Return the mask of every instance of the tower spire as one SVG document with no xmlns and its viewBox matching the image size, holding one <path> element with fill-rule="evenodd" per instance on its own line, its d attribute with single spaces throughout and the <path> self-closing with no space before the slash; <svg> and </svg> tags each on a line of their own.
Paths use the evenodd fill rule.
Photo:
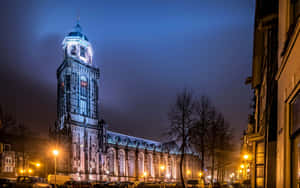
<svg viewBox="0 0 300 188">
<path fill-rule="evenodd" d="M 80 21 L 80 9 L 78 9 L 76 21 L 78 25 Z"/>
</svg>

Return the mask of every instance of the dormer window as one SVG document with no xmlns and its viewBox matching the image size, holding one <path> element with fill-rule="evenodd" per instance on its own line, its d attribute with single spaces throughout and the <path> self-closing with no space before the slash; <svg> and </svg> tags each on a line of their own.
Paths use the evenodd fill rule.
<svg viewBox="0 0 300 188">
<path fill-rule="evenodd" d="M 86 48 L 82 46 L 80 48 L 80 56 L 85 58 L 86 54 L 85 56 L 86 52 Z"/>
</svg>

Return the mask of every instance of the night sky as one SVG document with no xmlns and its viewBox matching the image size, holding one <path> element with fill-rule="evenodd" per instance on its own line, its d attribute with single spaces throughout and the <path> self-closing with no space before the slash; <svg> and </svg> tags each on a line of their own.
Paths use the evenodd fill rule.
<svg viewBox="0 0 300 188">
<path fill-rule="evenodd" d="M 80 23 L 94 50 L 94 57 L 93 61 L 100 69 L 101 74 L 99 95 L 100 99 L 100 114 L 107 122 L 111 130 L 157 140 L 161 140 L 161 133 L 168 127 L 167 113 L 178 92 L 185 88 L 191 88 L 196 95 L 204 94 L 209 96 L 216 106 L 235 129 L 236 140 L 240 137 L 247 124 L 251 94 L 250 86 L 244 85 L 244 81 L 251 73 L 254 9 L 254 0 L 215 0 L 149 1 L 145 0 L 129 1 L 124 0 L 116 1 L 54 1 L 2 0 L 0 8 L 0 85 L 0 102 L 6 110 L 14 114 L 19 122 L 23 122 L 42 135 L 47 135 L 48 127 L 54 124 L 56 116 L 56 70 L 63 60 L 61 43 L 65 35 L 70 32 L 76 23 L 76 17 L 80 14 Z"/>
</svg>

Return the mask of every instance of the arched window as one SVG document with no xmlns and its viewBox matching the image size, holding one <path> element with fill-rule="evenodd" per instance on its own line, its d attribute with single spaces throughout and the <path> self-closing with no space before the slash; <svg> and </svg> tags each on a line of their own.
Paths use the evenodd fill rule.
<svg viewBox="0 0 300 188">
<path fill-rule="evenodd" d="M 139 176 L 142 177 L 144 172 L 144 155 L 141 151 L 138 156 L 138 162 Z"/>
<path fill-rule="evenodd" d="M 119 153 L 119 164 L 120 172 L 120 176 L 125 176 L 125 154 L 124 150 L 120 150 Z"/>
<path fill-rule="evenodd" d="M 135 166 L 135 154 L 132 150 L 128 155 L 129 155 L 128 168 L 128 173 L 129 177 L 133 177 L 134 176 Z"/>
<path fill-rule="evenodd" d="M 148 154 L 148 172 L 150 177 L 153 177 L 154 176 L 153 171 L 153 159 L 152 154 Z"/>
<path fill-rule="evenodd" d="M 87 93 L 88 83 L 87 78 L 85 76 L 81 76 L 80 79 L 80 90 L 81 96 L 86 97 L 87 97 Z"/>
<path fill-rule="evenodd" d="M 113 149 L 110 149 L 108 152 L 107 165 L 108 163 L 108 173 L 111 175 L 115 175 L 115 169 L 114 171 L 115 161 L 115 153 Z"/>
</svg>

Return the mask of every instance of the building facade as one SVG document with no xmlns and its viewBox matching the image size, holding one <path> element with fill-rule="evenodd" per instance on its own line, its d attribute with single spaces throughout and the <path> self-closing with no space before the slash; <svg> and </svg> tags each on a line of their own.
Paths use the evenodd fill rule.
<svg viewBox="0 0 300 188">
<path fill-rule="evenodd" d="M 282 188 L 287 187 L 291 187 L 295 188 L 300 186 L 300 137 L 299 133 L 300 123 L 300 55 L 299 51 L 300 49 L 300 39 L 299 35 L 300 31 L 300 22 L 299 18 L 300 14 L 300 0 L 279 0 L 279 16 L 278 39 L 278 71 L 276 77 L 278 84 L 278 128 L 277 132 L 278 136 L 277 151 L 277 187 Z"/>
<path fill-rule="evenodd" d="M 254 25 L 254 43 L 253 52 L 252 75 L 246 82 L 250 84 L 254 94 L 253 103 L 253 113 L 249 115 L 248 126 L 244 139 L 244 144 L 242 154 L 242 156 L 249 155 L 246 159 L 242 157 L 242 159 L 247 165 L 247 177 L 250 178 L 252 187 L 257 188 L 269 187 L 271 188 L 276 187 L 276 158 L 277 154 L 276 150 L 277 146 L 277 84 L 276 75 L 278 67 L 277 55 L 278 37 L 278 2 L 269 0 L 257 0 L 256 5 Z"/>
<path fill-rule="evenodd" d="M 55 124 L 55 128 L 50 132 L 53 139 L 54 137 L 56 147 L 61 151 L 57 159 L 57 172 L 63 174 L 67 174 L 76 180 L 88 180 L 95 181 L 99 180 L 114 181 L 122 181 L 145 180 L 154 181 L 163 179 L 166 181 L 176 181 L 179 177 L 179 154 L 173 149 L 165 148 L 162 143 L 150 140 L 130 136 L 114 132 L 108 130 L 104 121 L 99 118 L 98 100 L 100 71 L 92 61 L 93 55 L 92 45 L 82 31 L 81 27 L 78 23 L 73 30 L 67 35 L 63 41 L 64 60 L 57 70 L 57 120 Z M 189 153 L 185 158 L 184 172 L 186 178 L 190 178 L 197 177 L 199 164 L 198 156 Z"/>
</svg>

